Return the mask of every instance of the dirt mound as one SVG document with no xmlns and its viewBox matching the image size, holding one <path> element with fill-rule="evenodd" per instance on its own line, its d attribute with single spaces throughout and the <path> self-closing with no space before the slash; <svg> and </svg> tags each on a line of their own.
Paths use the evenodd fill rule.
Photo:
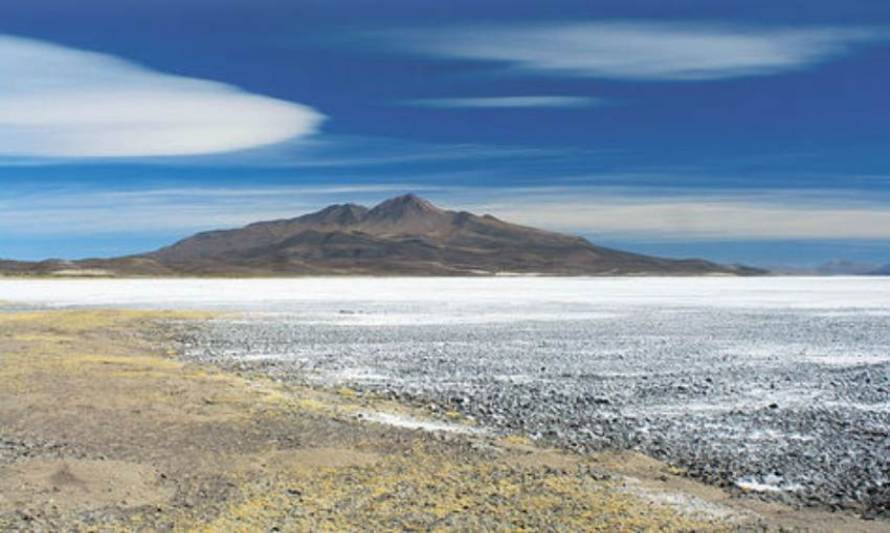
<svg viewBox="0 0 890 533">
<path fill-rule="evenodd" d="M 11 465 L 0 471 L 0 486 L 7 487 L 0 496 L 0 510 L 14 510 L 24 507 L 51 503 L 63 511 L 81 511 L 99 509 L 110 506 L 129 508 L 166 502 L 172 495 L 172 491 L 162 486 L 159 474 L 154 468 L 143 464 L 116 461 L 80 460 L 69 459 L 61 460 L 36 459 Z"/>
</svg>

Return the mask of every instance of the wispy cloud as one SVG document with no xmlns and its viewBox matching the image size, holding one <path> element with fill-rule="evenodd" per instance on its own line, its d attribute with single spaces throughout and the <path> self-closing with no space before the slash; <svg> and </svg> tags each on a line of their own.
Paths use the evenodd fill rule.
<svg viewBox="0 0 890 533">
<path fill-rule="evenodd" d="M 90 235 L 158 232 L 187 234 L 199 230 L 242 225 L 259 220 L 293 217 L 331 204 L 349 201 L 371 204 L 399 193 L 418 192 L 446 207 L 491 214 L 512 222 L 595 237 L 658 240 L 714 241 L 718 240 L 853 239 L 890 240 L 890 207 L 886 197 L 831 190 L 714 191 L 707 193 L 676 189 L 638 191 L 632 188 L 555 186 L 510 188 L 439 186 L 405 182 L 388 184 L 304 185 L 248 187 L 174 187 L 112 191 L 34 191 L 25 196 L 6 197 L 0 204 L 0 225 L 8 235 Z M 127 213 L 122 225 L 121 213 Z"/>
<path fill-rule="evenodd" d="M 557 195 L 526 201 L 521 196 L 480 204 L 478 208 L 493 212 L 508 220 L 586 235 L 641 238 L 652 240 L 710 240 L 861 239 L 890 239 L 890 210 L 885 203 L 832 199 L 832 193 L 826 191 L 824 196 L 802 200 L 798 191 L 773 192 L 768 196 L 751 196 L 739 190 L 716 195 L 685 194 L 670 196 L 651 196 L 603 194 L 587 195 L 577 192 L 571 195 Z"/>
<path fill-rule="evenodd" d="M 467 27 L 442 27 L 394 31 L 375 35 L 400 49 L 431 56 L 494 62 L 522 72 L 565 76 L 641 80 L 711 80 L 770 74 L 804 68 L 851 52 L 855 47 L 887 38 L 887 33 L 866 29 L 822 27 L 816 28 L 750 28 L 721 25 L 607 21 L 574 23 L 546 23 L 534 25 L 498 25 Z"/>
<path fill-rule="evenodd" d="M 574 108 L 599 106 L 604 103 L 602 99 L 578 96 L 503 96 L 499 97 L 474 97 L 452 98 L 435 98 L 411 100 L 405 103 L 420 107 L 443 108 Z"/>
<path fill-rule="evenodd" d="M 308 168 L 316 169 L 361 168 L 446 162 L 474 161 L 555 159 L 603 152 L 567 147 L 541 147 L 517 145 L 500 145 L 465 143 L 438 143 L 374 136 L 321 134 L 308 139 L 299 139 L 266 147 L 229 153 L 177 159 L 177 164 L 200 166 Z M 166 158 L 150 158 L 140 160 L 146 163 L 170 164 Z"/>
<path fill-rule="evenodd" d="M 276 143 L 315 133 L 324 116 L 307 106 L 249 93 L 235 87 L 215 82 L 160 73 L 109 55 L 69 48 L 36 40 L 0 35 L 0 78 L 6 80 L 0 87 L 0 156 L 15 158 L 42 157 L 82 158 L 91 157 L 176 156 L 228 152 Z"/>
<path fill-rule="evenodd" d="M 319 209 L 329 204 L 350 201 L 372 202 L 408 191 L 423 193 L 438 191 L 439 187 L 404 182 L 395 184 L 349 184 L 325 185 L 198 187 L 194 186 L 100 190 L 71 187 L 65 189 L 36 187 L 24 193 L 4 195 L 0 200 L 0 226 L 6 235 L 61 235 L 78 236 L 160 232 L 185 234 L 201 230 L 239 226 L 260 220 L 288 218 Z"/>
</svg>

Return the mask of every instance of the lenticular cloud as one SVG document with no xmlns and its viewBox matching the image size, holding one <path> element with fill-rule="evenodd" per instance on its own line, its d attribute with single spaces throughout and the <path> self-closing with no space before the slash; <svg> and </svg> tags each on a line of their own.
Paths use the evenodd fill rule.
<svg viewBox="0 0 890 533">
<path fill-rule="evenodd" d="M 313 134 L 325 117 L 310 107 L 246 92 L 236 87 L 216 82 L 165 74 L 104 54 L 73 49 L 35 40 L 0 35 L 0 148 L 0 156 L 31 157 L 130 157 L 200 155 L 242 150 Z"/>
<path fill-rule="evenodd" d="M 502 25 L 395 31 L 385 34 L 385 38 L 405 49 L 436 56 L 485 61 L 511 66 L 521 72 L 578 77 L 636 80 L 671 81 L 714 80 L 772 74 L 804 68 L 850 52 L 855 47 L 887 39 L 883 32 L 862 28 L 838 28 L 834 27 L 754 30 L 737 27 L 637 22 L 584 22 L 580 23 L 543 23 L 532 25 Z"/>
</svg>

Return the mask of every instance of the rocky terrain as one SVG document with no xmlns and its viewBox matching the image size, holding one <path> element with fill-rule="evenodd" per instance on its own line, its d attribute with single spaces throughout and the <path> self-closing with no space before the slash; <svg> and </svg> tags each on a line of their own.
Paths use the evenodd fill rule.
<svg viewBox="0 0 890 533">
<path fill-rule="evenodd" d="M 848 514 L 797 511 L 786 506 L 736 498 L 685 478 L 669 466 L 636 453 L 578 454 L 539 447 L 519 435 L 492 436 L 453 410 L 431 421 L 427 412 L 346 387 L 328 391 L 272 381 L 264 373 L 230 372 L 178 360 L 174 355 L 175 338 L 209 317 L 200 313 L 84 310 L 26 312 L 6 307 L 0 313 L 0 531 L 129 531 L 482 530 L 766 530 L 881 531 L 880 523 L 863 521 Z"/>
<path fill-rule="evenodd" d="M 832 531 L 884 531 L 887 527 L 888 329 L 890 283 L 881 278 L 434 278 L 339 278 L 277 280 L 0 280 L 0 371 L 0 530 L 213 529 L 217 530 L 406 529 L 564 528 L 601 530 L 774 528 Z"/>
<path fill-rule="evenodd" d="M 690 494 L 687 505 L 647 504 L 644 499 L 677 491 L 682 482 L 659 465 L 634 457 L 580 457 L 533 447 L 521 439 L 499 440 L 457 432 L 432 433 L 362 420 L 363 413 L 383 413 L 400 420 L 412 420 L 411 411 L 390 402 L 369 399 L 347 389 L 332 393 L 279 385 L 260 376 L 244 377 L 171 359 L 165 322 L 201 319 L 201 314 L 119 311 L 0 312 L 0 531 L 261 531 L 437 529 L 488 530 L 501 527 L 539 529 L 558 524 L 567 529 L 714 528 L 735 521 L 748 524 L 766 523 L 747 510 L 714 504 Z M 632 486 L 625 486 L 623 474 L 607 466 L 618 462 L 637 470 Z M 668 482 L 653 481 L 663 475 Z"/>
<path fill-rule="evenodd" d="M 388 200 L 372 208 L 353 204 L 333 205 L 317 212 L 290 219 L 254 223 L 242 228 L 201 233 L 154 252 L 127 257 L 76 261 L 49 260 L 35 263 L 0 261 L 0 274 L 19 275 L 103 276 L 128 275 L 155 276 L 198 275 L 251 276 L 274 275 L 368 274 L 405 275 L 484 275 L 511 273 L 574 275 L 699 275 L 704 274 L 749 275 L 764 273 L 755 269 L 720 265 L 702 260 L 676 260 L 640 255 L 596 246 L 581 238 L 507 223 L 492 216 L 444 210 L 417 196 L 406 195 Z"/>
<path fill-rule="evenodd" d="M 582 452 L 602 450 L 638 450 L 676 466 L 688 475 L 735 492 L 817 508 L 853 510 L 868 518 L 890 518 L 890 369 L 888 315 L 881 312 L 769 309 L 575 307 L 571 309 L 541 305 L 504 314 L 477 310 L 463 313 L 453 305 L 375 306 L 371 303 L 355 305 L 327 315 L 318 308 L 297 315 L 281 313 L 218 321 L 183 337 L 188 357 L 238 370 L 257 370 L 282 380 L 333 387 L 344 385 L 425 408 L 434 413 L 456 411 L 500 432 L 522 434 L 543 443 Z"/>
</svg>

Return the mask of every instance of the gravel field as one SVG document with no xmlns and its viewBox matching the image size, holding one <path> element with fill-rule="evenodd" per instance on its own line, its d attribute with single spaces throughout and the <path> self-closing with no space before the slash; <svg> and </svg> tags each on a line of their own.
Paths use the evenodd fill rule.
<svg viewBox="0 0 890 533">
<path fill-rule="evenodd" d="M 248 313 L 214 321 L 184 338 L 188 357 L 236 368 L 261 370 L 289 379 L 356 388 L 426 405 L 441 412 L 456 410 L 497 431 L 523 434 L 578 450 L 634 448 L 688 470 L 689 475 L 729 488 L 800 504 L 855 509 L 870 517 L 890 514 L 890 280 L 885 278 L 627 279 L 490 278 L 486 279 L 358 279 L 219 281 L 109 282 L 32 282 L 70 284 L 6 291 L 9 282 L 0 282 L 0 299 L 43 305 L 107 305 L 239 309 Z"/>
</svg>

